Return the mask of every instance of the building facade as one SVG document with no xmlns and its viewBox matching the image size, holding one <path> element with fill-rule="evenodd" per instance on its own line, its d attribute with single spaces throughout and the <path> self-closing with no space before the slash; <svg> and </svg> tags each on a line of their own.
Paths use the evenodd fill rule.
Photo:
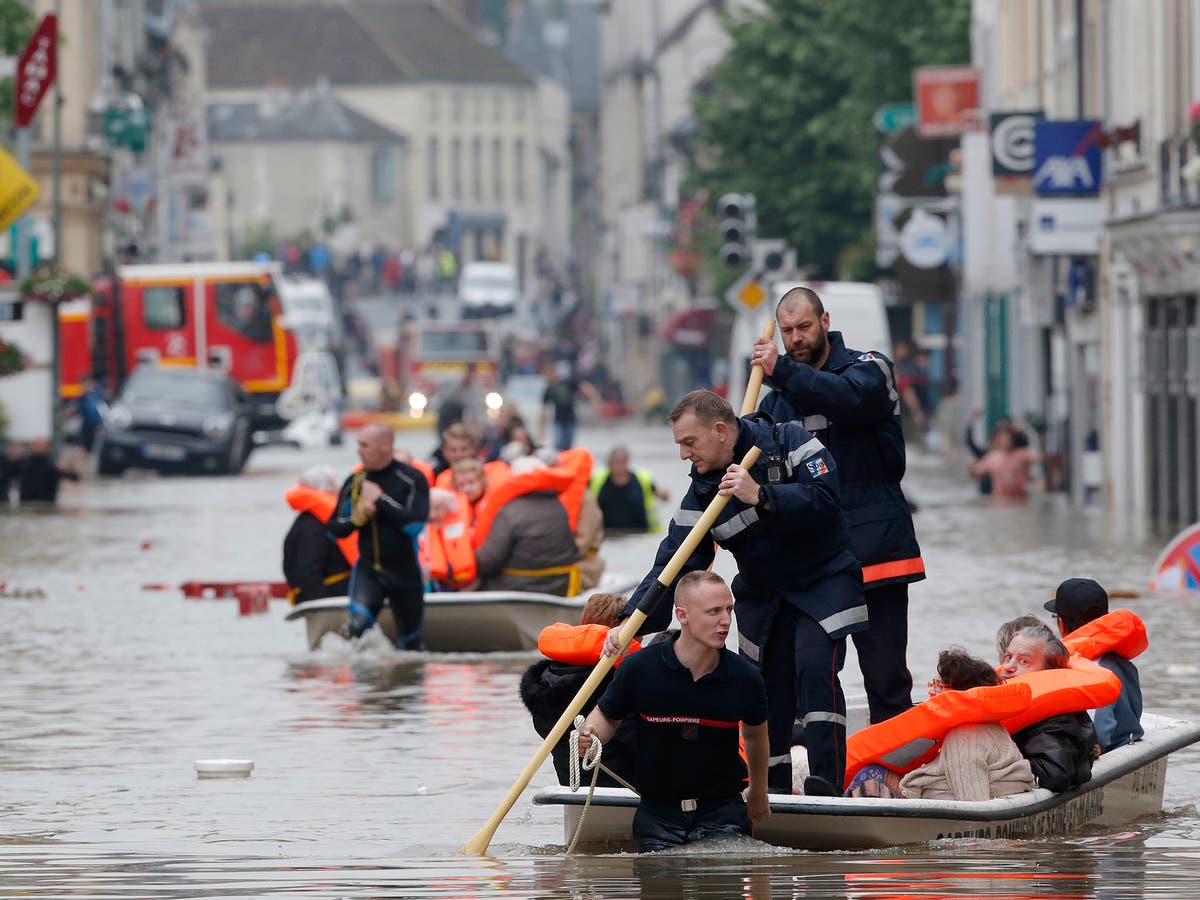
<svg viewBox="0 0 1200 900">
<path fill-rule="evenodd" d="M 541 251 L 563 260 L 569 247 L 568 103 L 565 90 L 530 76 L 496 49 L 477 40 L 468 26 L 451 11 L 426 3 L 379 0 L 329 0 L 230 2 L 216 0 L 200 7 L 208 36 L 208 104 L 258 102 L 265 90 L 305 89 L 323 80 L 340 103 L 407 141 L 396 204 L 406 207 L 396 215 L 408 224 L 409 233 L 373 233 L 359 229 L 363 242 L 418 249 L 437 243 L 457 252 L 461 261 L 492 258 L 513 262 L 528 285 Z"/>
<path fill-rule="evenodd" d="M 1200 99 L 1200 0 L 1144 4 L 1133 0 L 1058 2 L 979 0 L 973 5 L 973 56 L 982 71 L 985 113 L 1037 112 L 1046 120 L 1086 120 L 1094 124 L 1070 161 L 1095 144 L 1103 155 L 1099 189 L 1092 198 L 1077 189 L 1060 198 L 1046 197 L 1042 169 L 1024 187 L 991 175 L 998 138 L 994 129 L 990 148 L 964 142 L 964 276 L 962 340 L 970 353 L 969 396 L 1000 414 L 1040 419 L 1045 426 L 1049 487 L 1065 491 L 1076 503 L 1101 502 L 1120 514 L 1167 529 L 1200 518 L 1200 417 L 1200 332 L 1197 328 L 1197 293 L 1200 289 L 1200 171 L 1196 126 L 1189 121 L 1188 107 Z M 1046 238 L 1057 227 L 1063 237 L 1068 226 L 1086 240 Z"/>
</svg>

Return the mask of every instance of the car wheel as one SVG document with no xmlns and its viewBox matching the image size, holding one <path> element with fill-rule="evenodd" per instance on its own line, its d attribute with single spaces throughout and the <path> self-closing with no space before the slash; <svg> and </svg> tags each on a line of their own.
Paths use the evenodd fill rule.
<svg viewBox="0 0 1200 900">
<path fill-rule="evenodd" d="M 225 466 L 223 467 L 225 474 L 238 474 L 243 470 L 248 454 L 245 448 L 245 441 L 236 436 L 231 442 L 228 451 L 227 460 Z"/>
</svg>

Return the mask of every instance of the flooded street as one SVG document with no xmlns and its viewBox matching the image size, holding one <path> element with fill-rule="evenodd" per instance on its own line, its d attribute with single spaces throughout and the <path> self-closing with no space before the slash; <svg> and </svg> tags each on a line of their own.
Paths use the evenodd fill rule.
<svg viewBox="0 0 1200 900">
<path fill-rule="evenodd" d="M 1200 850 L 1200 750 L 1193 747 L 1172 755 L 1162 816 L 1136 822 L 1119 831 L 1091 830 L 1061 840 L 961 841 L 860 853 L 801 853 L 747 841 L 653 858 L 565 856 L 561 813 L 530 803 L 536 786 L 554 781 L 548 762 L 499 828 L 486 859 L 455 852 L 488 818 L 540 743 L 516 692 L 520 675 L 537 655 L 470 656 L 399 653 L 379 642 L 356 648 L 335 639 L 310 654 L 300 622 L 283 622 L 287 603 L 274 600 L 269 614 L 240 617 L 234 600 L 185 600 L 175 587 L 186 580 L 278 580 L 282 539 L 293 516 L 282 495 L 305 466 L 322 461 L 348 472 L 356 458 L 352 442 L 322 451 L 257 450 L 240 478 L 125 477 L 64 487 L 59 511 L 0 515 L 0 579 L 7 589 L 40 596 L 0 598 L 0 897 L 156 898 L 329 896 L 350 898 L 569 897 L 1192 897 Z M 1200 597 L 1160 597 L 1145 592 L 1152 563 L 1166 537 L 1136 537 L 1097 510 L 1071 510 L 1057 498 L 1037 497 L 1030 507 L 993 508 L 936 458 L 913 459 L 905 488 L 921 506 L 916 521 L 930 579 L 912 587 L 910 661 L 920 698 L 939 649 L 954 643 L 992 659 L 996 626 L 1020 613 L 1037 611 L 1063 577 L 1092 576 L 1109 588 L 1142 592 L 1125 604 L 1145 619 L 1152 645 L 1138 660 L 1147 710 L 1200 719 L 1196 647 L 1200 637 Z M 619 441 L 679 499 L 687 478 L 666 428 L 628 423 L 578 435 L 600 457 Z M 656 537 L 609 540 L 603 552 L 610 569 L 640 574 L 651 564 Z M 197 780 L 193 760 L 219 757 L 252 758 L 255 768 L 249 779 Z M 431 433 L 401 433 L 399 444 L 422 456 L 433 446 Z M 844 676 L 848 695 L 859 695 L 861 682 L 852 653 Z M 719 555 L 718 572 L 731 576 L 732 558 Z"/>
</svg>

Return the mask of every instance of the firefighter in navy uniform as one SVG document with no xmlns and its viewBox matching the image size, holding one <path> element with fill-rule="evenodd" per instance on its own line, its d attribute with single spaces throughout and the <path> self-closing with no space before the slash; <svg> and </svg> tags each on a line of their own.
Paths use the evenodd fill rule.
<svg viewBox="0 0 1200 900">
<path fill-rule="evenodd" d="M 840 332 L 829 332 L 829 316 L 816 292 L 797 286 L 782 296 L 776 314 L 786 355 L 779 355 L 773 340 L 756 340 L 752 362 L 762 365 L 768 384 L 774 388 L 759 408 L 777 422 L 795 422 L 820 439 L 838 463 L 842 505 L 853 551 L 861 564 L 870 628 L 852 636 L 864 678 L 871 723 L 881 722 L 911 707 L 912 678 L 906 663 L 908 584 L 926 577 L 909 507 L 899 485 L 907 467 L 898 395 L 891 361 L 876 351 L 847 350 Z"/>
<path fill-rule="evenodd" d="M 839 502 L 835 461 L 821 443 L 797 424 L 774 424 L 759 413 L 738 419 L 729 403 L 714 393 L 701 390 L 687 394 L 668 417 L 683 460 L 692 462 L 691 484 L 660 545 L 653 567 L 632 596 L 622 615 L 628 617 L 717 494 L 731 497 L 712 527 L 682 568 L 682 573 L 706 569 L 713 563 L 716 543 L 733 553 L 739 572 L 733 583 L 740 652 L 762 669 L 768 693 L 770 761 L 767 783 L 772 791 L 792 793 L 791 750 L 793 724 L 799 715 L 805 723 L 810 773 L 804 792 L 827 795 L 840 794 L 845 772 L 845 702 L 838 675 L 845 660 L 845 636 L 867 627 L 860 568 L 851 550 Z M 669 623 L 670 605 L 660 602 L 643 625 L 643 632 L 662 631 Z M 763 451 L 749 471 L 737 464 L 753 445 Z M 616 652 L 616 629 L 610 632 L 608 652 Z"/>
</svg>

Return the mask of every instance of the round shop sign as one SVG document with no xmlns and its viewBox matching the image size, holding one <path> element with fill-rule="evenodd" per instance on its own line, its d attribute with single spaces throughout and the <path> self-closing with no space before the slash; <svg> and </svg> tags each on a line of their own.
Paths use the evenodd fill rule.
<svg viewBox="0 0 1200 900">
<path fill-rule="evenodd" d="M 922 210 L 916 210 L 901 230 L 899 238 L 899 246 L 902 256 L 909 264 L 922 269 L 934 268 L 947 262 L 948 248 L 948 233 L 945 221 L 941 217 L 932 215 Z"/>
</svg>

